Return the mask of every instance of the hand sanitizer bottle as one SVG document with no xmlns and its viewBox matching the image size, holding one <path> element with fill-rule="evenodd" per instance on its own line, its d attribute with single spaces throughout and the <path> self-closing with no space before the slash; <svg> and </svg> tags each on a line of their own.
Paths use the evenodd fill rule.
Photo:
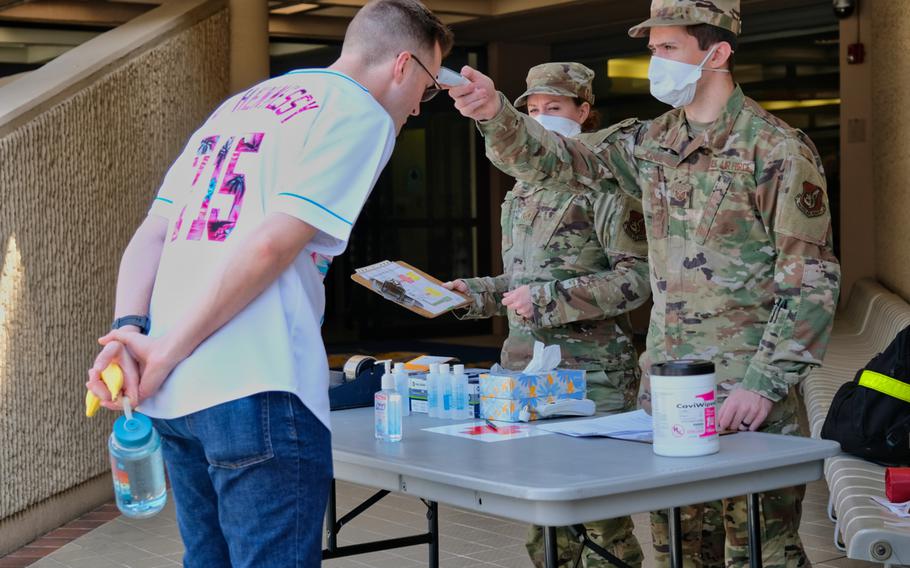
<svg viewBox="0 0 910 568">
<path fill-rule="evenodd" d="M 404 363 L 398 362 L 394 366 L 395 387 L 402 399 L 402 416 L 409 416 L 410 412 L 409 376 L 404 367 Z"/>
<path fill-rule="evenodd" d="M 467 376 L 464 372 L 464 365 L 459 364 L 454 366 L 452 378 L 453 383 L 454 409 L 453 419 L 468 419 L 474 417 L 469 415 L 470 409 L 468 402 L 468 380 Z"/>
<path fill-rule="evenodd" d="M 429 418 L 439 418 L 439 412 L 438 387 L 437 389 L 439 370 L 439 364 L 433 363 L 429 367 L 426 383 L 428 414 Z"/>
<path fill-rule="evenodd" d="M 391 362 L 386 360 L 384 373 L 381 383 L 382 389 L 374 395 L 374 408 L 375 436 L 379 441 L 398 442 L 402 439 L 401 397 L 395 389 L 395 379 L 391 372 Z"/>
<path fill-rule="evenodd" d="M 449 364 L 442 364 L 440 367 L 440 379 L 438 383 L 439 391 L 439 398 L 442 402 L 441 407 L 440 417 L 444 419 L 450 419 L 454 418 L 452 411 L 453 409 L 453 393 L 450 366 Z"/>
</svg>

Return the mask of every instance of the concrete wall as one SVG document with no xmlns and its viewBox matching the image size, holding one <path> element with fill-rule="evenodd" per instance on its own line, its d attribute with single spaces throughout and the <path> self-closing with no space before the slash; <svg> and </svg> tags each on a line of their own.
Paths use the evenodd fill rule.
<svg viewBox="0 0 910 568">
<path fill-rule="evenodd" d="M 857 41 L 857 33 L 870 30 L 871 22 L 870 12 L 863 2 L 860 12 L 840 22 L 840 94 L 842 103 L 840 111 L 841 131 L 840 144 L 841 156 L 840 257 L 843 281 L 840 301 L 842 306 L 848 301 L 851 288 L 858 279 L 876 276 L 873 167 L 872 156 L 873 143 L 871 69 L 870 60 L 876 55 L 870 52 L 868 42 L 865 62 L 860 64 L 847 64 L 847 46 Z"/>
<path fill-rule="evenodd" d="M 844 281 L 841 298 L 844 303 L 854 282 L 865 277 L 873 277 L 906 299 L 910 300 L 910 237 L 906 220 L 910 213 L 910 109 L 906 97 L 910 90 L 910 58 L 905 54 L 910 42 L 910 13 L 901 2 L 859 2 L 859 10 L 840 24 L 841 67 L 841 259 Z M 847 46 L 858 41 L 865 44 L 865 63 L 853 65 L 846 63 Z"/>
<path fill-rule="evenodd" d="M 229 79 L 229 17 L 223 1 L 193 0 L 159 8 L 70 52 L 41 69 L 0 88 L 0 434 L 0 556 L 112 496 L 105 449 L 113 414 L 103 411 L 93 419 L 83 417 L 86 371 L 97 352 L 96 338 L 108 329 L 112 318 L 115 279 L 121 253 L 148 208 L 163 174 L 182 148 L 188 136 L 228 93 Z"/>
<path fill-rule="evenodd" d="M 856 228 L 874 232 L 875 262 L 876 275 L 882 283 L 906 299 L 910 301 L 910 231 L 907 226 L 910 212 L 910 98 L 910 13 L 905 2 L 872 1 L 860 4 L 872 26 L 864 26 L 863 31 L 869 55 L 872 115 L 870 135 L 872 150 L 873 190 L 863 194 L 867 200 L 874 194 L 874 219 L 871 224 Z"/>
</svg>

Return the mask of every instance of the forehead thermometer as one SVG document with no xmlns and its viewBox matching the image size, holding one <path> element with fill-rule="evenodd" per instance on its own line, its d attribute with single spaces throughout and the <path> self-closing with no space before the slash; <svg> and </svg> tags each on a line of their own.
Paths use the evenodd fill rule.
<svg viewBox="0 0 910 568">
<path fill-rule="evenodd" d="M 446 67 L 441 67 L 436 79 L 441 85 L 448 86 L 460 86 L 468 84 L 468 80 L 458 73 Z"/>
</svg>

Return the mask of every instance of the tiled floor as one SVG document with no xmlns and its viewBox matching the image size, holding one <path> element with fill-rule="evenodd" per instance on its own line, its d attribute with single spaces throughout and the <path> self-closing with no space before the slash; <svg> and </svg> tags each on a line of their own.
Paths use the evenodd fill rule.
<svg viewBox="0 0 910 568">
<path fill-rule="evenodd" d="M 98 527 L 31 565 L 40 568 L 109 568 L 114 567 L 147 568 L 181 565 L 182 547 L 175 522 L 173 506 L 170 502 L 164 511 L 152 519 L 136 521 L 120 517 Z M 440 506 L 441 551 L 440 564 L 442 568 L 533 568 L 524 550 L 525 525 L 488 516 Z M 425 506 L 414 498 L 390 495 L 342 530 L 338 544 L 350 544 L 377 539 L 415 534 L 426 529 Z M 827 486 L 821 481 L 810 484 L 805 503 L 801 534 L 811 561 L 817 567 L 852 568 L 880 566 L 875 564 L 848 560 L 832 544 L 833 525 L 826 516 Z M 409 568 L 427 565 L 427 546 L 421 546 L 327 561 L 322 565 L 328 568 Z M 373 493 L 372 489 L 338 482 L 338 504 L 339 516 Z M 636 532 L 646 551 L 645 568 L 654 566 L 646 515 L 635 515 Z"/>
</svg>

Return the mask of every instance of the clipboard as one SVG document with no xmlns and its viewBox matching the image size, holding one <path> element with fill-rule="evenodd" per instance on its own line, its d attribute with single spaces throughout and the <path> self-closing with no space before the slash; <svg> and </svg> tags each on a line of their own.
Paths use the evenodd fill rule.
<svg viewBox="0 0 910 568">
<path fill-rule="evenodd" d="M 471 299 L 453 290 L 446 290 L 439 280 L 402 261 L 390 261 L 386 260 L 372 265 L 357 269 L 351 277 L 354 281 L 375 292 L 385 298 L 415 313 L 427 318 L 434 318 L 451 311 L 471 304 Z"/>
</svg>

